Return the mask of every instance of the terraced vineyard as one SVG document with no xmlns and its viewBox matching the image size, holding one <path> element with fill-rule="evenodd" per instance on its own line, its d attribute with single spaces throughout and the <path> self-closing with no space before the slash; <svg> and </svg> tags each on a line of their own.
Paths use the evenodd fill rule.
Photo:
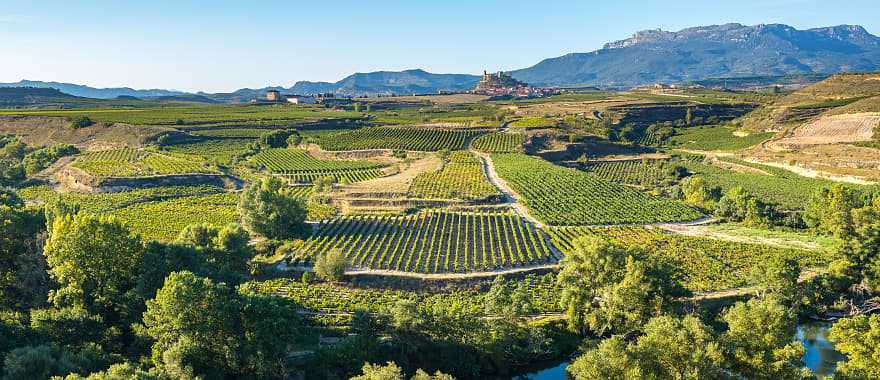
<svg viewBox="0 0 880 380">
<path fill-rule="evenodd" d="M 266 133 L 272 131 L 272 129 L 260 128 L 221 128 L 217 129 L 213 129 L 195 130 L 191 132 L 192 135 L 206 137 L 229 138 L 257 138 Z"/>
<path fill-rule="evenodd" d="M 317 139 L 317 143 L 324 149 L 332 151 L 378 149 L 390 149 L 420 151 L 459 150 L 465 149 L 470 140 L 486 132 L 479 130 L 453 130 L 418 128 L 371 127 L 332 135 Z"/>
<path fill-rule="evenodd" d="M 581 225 L 647 223 L 698 219 L 702 214 L 680 202 L 648 196 L 636 190 L 572 169 L 560 167 L 541 159 L 519 154 L 494 154 L 492 158 L 498 174 L 524 198 L 522 201 L 537 218 L 550 225 Z"/>
<path fill-rule="evenodd" d="M 733 187 L 740 186 L 749 192 L 763 199 L 779 204 L 784 208 L 793 210 L 802 209 L 813 193 L 818 189 L 824 187 L 830 187 L 834 182 L 829 180 L 804 177 L 783 169 L 748 162 L 731 158 L 721 158 L 722 161 L 758 170 L 754 172 L 729 170 L 701 160 L 694 159 L 681 161 L 680 164 L 691 172 L 703 177 L 710 186 L 719 186 L 725 191 Z M 867 186 L 846 184 L 846 186 L 875 190 L 880 188 L 880 186 Z"/>
<path fill-rule="evenodd" d="M 354 182 L 363 181 L 383 176 L 383 172 L 378 169 L 385 165 L 379 163 L 367 161 L 337 161 L 316 159 L 303 150 L 295 149 L 276 148 L 262 151 L 252 157 L 251 161 L 264 167 L 272 173 L 279 175 L 293 183 L 310 183 L 319 178 L 331 177 L 341 182 Z"/>
<path fill-rule="evenodd" d="M 625 226 L 626 227 L 557 227 L 548 229 L 547 232 L 555 246 L 567 254 L 572 248 L 571 242 L 578 237 L 589 236 L 599 236 L 621 246 L 636 248 L 668 260 L 677 266 L 683 274 L 685 285 L 694 291 L 705 291 L 731 288 L 749 285 L 751 272 L 759 264 L 771 257 L 779 256 L 796 259 L 804 266 L 815 266 L 827 263 L 829 259 L 827 252 L 775 247 L 768 245 L 736 242 L 707 238 L 668 234 L 655 229 Z"/>
<path fill-rule="evenodd" d="M 460 151 L 451 153 L 441 170 L 419 174 L 413 181 L 409 189 L 409 195 L 416 198 L 437 199 L 482 199 L 499 194 L 496 188 L 486 179 L 480 159 L 471 153 Z"/>
<path fill-rule="evenodd" d="M 174 239 L 181 229 L 190 224 L 199 223 L 207 223 L 221 226 L 237 220 L 237 209 L 238 195 L 213 186 L 172 186 L 140 189 L 122 192 L 93 194 L 87 193 L 57 193 L 47 186 L 36 186 L 21 190 L 20 194 L 23 198 L 36 203 L 50 202 L 59 199 L 80 205 L 82 212 L 113 215 L 127 224 L 132 230 L 146 239 L 169 241 Z"/>
<path fill-rule="evenodd" d="M 253 284 L 263 293 L 281 295 L 293 300 L 307 310 L 318 310 L 335 313 L 349 313 L 359 310 L 379 312 L 404 300 L 426 305 L 438 303 L 459 305 L 465 313 L 479 315 L 485 313 L 485 293 L 469 290 L 446 293 L 435 293 L 373 288 L 359 288 L 323 283 L 304 284 L 301 282 L 289 279 L 274 279 Z M 529 290 L 530 302 L 540 312 L 561 312 L 558 300 L 559 289 L 556 284 L 555 273 L 542 275 L 529 274 L 520 280 L 510 281 L 516 283 L 523 282 Z"/>
<path fill-rule="evenodd" d="M 555 120 L 550 119 L 542 117 L 531 117 L 513 121 L 509 125 L 510 128 L 523 128 L 527 129 L 546 128 L 555 126 L 557 124 Z"/>
<path fill-rule="evenodd" d="M 72 165 L 92 175 L 102 177 L 128 177 L 154 175 L 200 173 L 211 173 L 216 171 L 208 166 L 201 158 L 189 155 L 143 151 L 130 148 L 107 150 L 87 153 L 80 155 Z"/>
<path fill-rule="evenodd" d="M 556 261 L 540 232 L 510 212 L 474 212 L 428 211 L 403 217 L 351 217 L 338 219 L 321 225 L 317 231 L 291 259 L 294 262 L 309 262 L 316 254 L 339 248 L 348 256 L 353 267 L 427 273 L 462 272 L 507 268 L 547 263 Z"/>
<path fill-rule="evenodd" d="M 227 165 L 231 164 L 233 158 L 248 151 L 250 145 L 256 141 L 254 138 L 210 138 L 206 139 L 202 139 L 164 146 L 163 149 L 169 152 L 187 154 L 201 157 L 207 160 L 218 164 Z"/>
<path fill-rule="evenodd" d="M 663 160 L 629 160 L 625 161 L 614 161 L 594 162 L 589 164 L 585 171 L 606 180 L 618 183 L 648 187 L 658 185 L 665 177 L 666 162 Z"/>
<path fill-rule="evenodd" d="M 474 140 L 471 145 L 472 148 L 481 152 L 490 153 L 514 153 L 523 151 L 523 145 L 527 139 L 526 135 L 514 133 L 492 133 L 490 134 L 482 135 Z"/>
<path fill-rule="evenodd" d="M 705 126 L 682 128 L 677 129 L 677 134 L 668 139 L 667 144 L 674 147 L 697 150 L 706 150 L 710 151 L 719 150 L 735 150 L 742 149 L 753 146 L 774 136 L 773 132 L 761 133 L 753 133 L 743 136 L 738 136 L 734 134 L 736 128 L 729 126 L 722 126 L 712 125 L 710 126 Z"/>
</svg>

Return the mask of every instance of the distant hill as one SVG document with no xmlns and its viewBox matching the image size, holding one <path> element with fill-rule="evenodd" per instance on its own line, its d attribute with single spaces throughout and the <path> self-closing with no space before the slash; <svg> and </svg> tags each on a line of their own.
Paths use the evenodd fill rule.
<svg viewBox="0 0 880 380">
<path fill-rule="evenodd" d="M 365 94 L 395 94 L 402 95 L 436 93 L 440 91 L 452 91 L 456 92 L 470 90 L 478 83 L 480 77 L 475 75 L 461 74 L 433 74 L 420 69 L 396 72 L 388 71 L 382 71 L 367 73 L 356 73 L 334 83 L 322 82 L 298 82 L 291 88 L 292 92 L 307 94 L 329 92 L 350 96 L 355 96 Z"/>
<path fill-rule="evenodd" d="M 23 80 L 15 83 L 0 83 L 0 87 L 22 87 L 45 88 L 51 88 L 56 89 L 64 93 L 80 97 L 99 99 L 113 99 L 122 96 L 127 96 L 140 98 L 149 97 L 172 96 L 187 94 L 185 92 L 157 89 L 137 90 L 125 87 L 119 88 L 97 88 L 69 83 Z"/>
<path fill-rule="evenodd" d="M 588 53 L 574 53 L 544 60 L 534 66 L 511 72 L 515 78 L 534 85 L 552 86 L 595 85 L 606 87 L 628 87 L 660 82 L 671 83 L 702 80 L 708 78 L 730 77 L 779 76 L 783 75 L 873 71 L 880 70 L 880 39 L 859 26 L 846 25 L 803 30 L 780 24 L 747 26 L 738 23 L 690 28 L 675 32 L 652 30 L 638 32 L 631 38 L 606 44 L 603 49 Z"/>
<path fill-rule="evenodd" d="M 50 88 L 16 87 L 0 87 L 0 107 L 18 107 L 38 105 L 53 104 L 59 105 L 79 102 L 87 99 L 82 98 L 66 94 L 58 90 Z"/>
<path fill-rule="evenodd" d="M 290 94 L 309 95 L 327 93 L 332 93 L 338 96 L 391 95 L 431 94 L 440 91 L 460 92 L 470 90 L 479 82 L 480 76 L 464 74 L 439 74 L 429 73 L 420 69 L 414 69 L 396 72 L 390 71 L 382 71 L 366 73 L 355 73 L 336 82 L 322 82 L 300 81 L 288 88 L 274 86 L 255 89 L 244 88 L 231 93 L 219 93 L 213 94 L 201 92 L 197 94 L 219 101 L 232 103 L 245 102 L 251 99 L 264 97 L 267 90 L 277 90 L 284 94 Z"/>
</svg>

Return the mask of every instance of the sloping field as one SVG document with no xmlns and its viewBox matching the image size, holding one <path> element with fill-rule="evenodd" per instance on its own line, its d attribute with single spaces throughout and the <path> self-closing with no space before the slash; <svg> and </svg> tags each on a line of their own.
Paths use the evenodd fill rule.
<svg viewBox="0 0 880 380">
<path fill-rule="evenodd" d="M 813 145 L 870 141 L 873 136 L 875 128 L 880 124 L 880 113 L 859 113 L 841 115 L 825 116 L 804 125 L 795 130 L 793 136 L 784 138 L 773 143 L 783 146 Z"/>
<path fill-rule="evenodd" d="M 363 217 L 341 218 L 320 224 L 315 234 L 290 258 L 294 263 L 309 263 L 317 254 L 337 248 L 347 255 L 353 267 L 425 273 L 466 272 L 507 268 L 550 263 L 554 263 L 556 259 L 540 232 L 511 212 L 476 211 L 472 212 L 429 211 L 404 217 Z"/>
</svg>

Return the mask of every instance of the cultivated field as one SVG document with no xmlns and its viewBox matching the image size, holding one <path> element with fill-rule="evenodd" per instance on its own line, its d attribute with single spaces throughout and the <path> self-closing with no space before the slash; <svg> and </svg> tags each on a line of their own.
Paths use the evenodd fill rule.
<svg viewBox="0 0 880 380">
<path fill-rule="evenodd" d="M 470 212 L 430 211 L 404 217 L 364 217 L 344 218 L 321 224 L 317 231 L 291 259 L 295 264 L 311 260 L 316 254 L 334 249 L 343 250 L 354 267 L 387 270 L 426 273 L 461 272 L 498 269 L 555 262 L 557 258 L 553 254 L 540 232 L 511 213 L 507 212 L 480 211 Z"/>
</svg>

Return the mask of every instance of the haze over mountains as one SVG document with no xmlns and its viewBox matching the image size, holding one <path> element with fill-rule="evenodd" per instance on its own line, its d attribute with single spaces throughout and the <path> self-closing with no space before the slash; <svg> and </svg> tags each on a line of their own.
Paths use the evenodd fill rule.
<svg viewBox="0 0 880 380">
<path fill-rule="evenodd" d="M 573 53 L 546 59 L 531 67 L 513 71 L 514 78 L 539 86 L 576 86 L 629 87 L 660 82 L 673 83 L 718 78 L 804 74 L 827 74 L 845 72 L 880 70 L 880 38 L 869 33 L 862 26 L 847 25 L 801 30 L 782 24 L 745 26 L 740 23 L 689 28 L 676 32 L 650 30 L 637 32 L 630 38 L 606 44 L 602 49 L 587 53 Z M 385 94 L 419 94 L 470 90 L 477 82 L 480 76 L 465 74 L 432 74 L 419 69 L 396 72 L 386 71 L 353 74 L 335 83 L 300 81 L 290 88 L 276 87 L 238 90 L 234 92 L 217 94 L 199 93 L 197 98 L 226 102 L 241 102 L 261 95 L 269 88 L 296 94 L 334 93 L 346 96 Z M 0 86 L 54 88 L 71 95 L 104 99 L 128 96 L 146 98 L 183 96 L 183 92 L 157 89 L 137 90 L 126 88 L 98 89 L 79 85 L 52 82 L 23 81 Z"/>
</svg>

